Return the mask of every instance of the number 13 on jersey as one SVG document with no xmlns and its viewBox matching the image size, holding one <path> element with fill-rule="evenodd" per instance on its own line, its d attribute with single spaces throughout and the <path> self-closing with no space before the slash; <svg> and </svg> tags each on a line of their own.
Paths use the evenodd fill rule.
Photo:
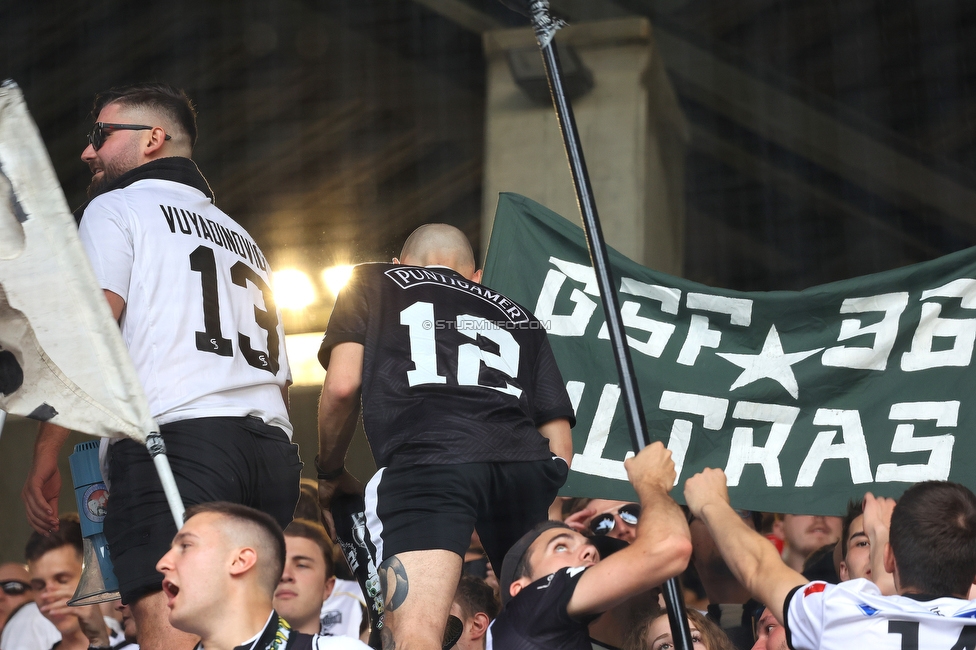
<svg viewBox="0 0 976 650">
<path fill-rule="evenodd" d="M 250 366 L 276 375 L 279 369 L 279 339 L 277 330 L 278 322 L 272 291 L 263 278 L 243 262 L 239 261 L 230 268 L 232 283 L 246 289 L 249 282 L 261 292 L 266 309 L 261 309 L 255 304 L 253 308 L 255 324 L 267 333 L 268 351 L 253 348 L 250 336 L 238 332 L 238 346 L 243 357 Z M 204 331 L 195 331 L 196 348 L 201 351 L 231 358 L 234 353 L 232 341 L 222 336 L 219 307 L 218 278 L 214 251 L 208 247 L 200 245 L 189 256 L 191 270 L 201 273 L 202 300 L 204 319 Z"/>
</svg>

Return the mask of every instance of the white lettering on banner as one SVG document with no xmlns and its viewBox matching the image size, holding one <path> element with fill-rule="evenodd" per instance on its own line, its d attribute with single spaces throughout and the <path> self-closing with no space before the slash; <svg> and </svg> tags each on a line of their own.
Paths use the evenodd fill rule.
<svg viewBox="0 0 976 650">
<path fill-rule="evenodd" d="M 627 335 L 628 344 L 632 349 L 654 358 L 660 357 L 676 328 L 674 324 L 659 321 L 638 315 L 640 303 L 626 300 L 621 307 L 621 315 L 624 326 L 641 330 L 650 334 L 646 341 Z M 620 292 L 647 298 L 660 303 L 662 312 L 673 314 L 677 314 L 681 294 L 680 290 L 658 285 L 651 285 L 628 278 L 622 278 Z M 598 338 L 609 339 L 608 327 L 605 322 L 599 331 Z"/>
<path fill-rule="evenodd" d="M 595 274 L 591 267 L 562 260 L 551 256 L 548 261 L 559 270 L 550 269 L 547 275 L 536 305 L 534 312 L 538 319 L 549 324 L 548 333 L 558 336 L 582 336 L 597 306 L 596 302 L 585 295 L 600 296 Z M 567 277 L 584 284 L 582 291 L 574 288 L 569 297 L 575 304 L 573 312 L 568 315 L 554 315 L 555 301 Z"/>
<path fill-rule="evenodd" d="M 536 305 L 534 311 L 539 320 L 549 323 L 548 334 L 556 336 L 582 336 L 585 332 L 586 327 L 596 308 L 596 302 L 589 298 L 578 289 L 573 289 L 569 297 L 575 304 L 573 312 L 567 315 L 558 315 L 554 313 L 555 302 L 561 288 L 567 276 L 555 270 L 550 269 L 547 275 Z"/>
<path fill-rule="evenodd" d="M 829 366 L 882 371 L 886 369 L 888 359 L 897 337 L 899 320 L 908 303 L 909 294 L 904 292 L 865 297 L 844 299 L 840 309 L 840 314 L 858 313 L 885 312 L 882 321 L 866 326 L 858 319 L 844 319 L 841 324 L 838 342 L 844 341 L 863 335 L 873 335 L 874 339 L 872 347 L 857 347 L 839 346 L 828 348 L 821 357 L 822 365 Z"/>
<path fill-rule="evenodd" d="M 934 302 L 922 302 L 921 318 L 912 341 L 911 349 L 902 355 L 901 368 L 906 371 L 917 371 L 936 367 L 957 366 L 964 367 L 970 365 L 976 340 L 976 319 L 946 319 L 940 317 L 942 305 Z M 960 306 L 965 309 L 976 309 L 976 280 L 966 278 L 954 280 L 938 288 L 927 290 L 922 293 L 922 301 L 933 297 L 960 298 Z M 953 343 L 950 349 L 933 351 L 933 342 L 935 337 L 953 338 Z"/>
<path fill-rule="evenodd" d="M 736 427 L 733 432 L 729 458 L 725 470 L 729 486 L 737 486 L 746 464 L 758 464 L 762 467 L 767 487 L 779 487 L 783 486 L 779 457 L 800 411 L 799 407 L 738 401 L 733 412 L 733 419 L 766 422 L 772 424 L 765 445 L 757 446 L 754 441 L 754 429 L 750 427 Z"/>
<path fill-rule="evenodd" d="M 751 323 L 753 301 L 749 299 L 732 298 L 691 292 L 687 294 L 686 303 L 687 308 L 726 314 L 730 315 L 730 323 L 734 325 L 748 327 Z M 688 333 L 677 358 L 677 363 L 693 367 L 703 347 L 717 349 L 721 341 L 721 331 L 709 328 L 709 317 L 695 314 L 691 316 Z"/>
<path fill-rule="evenodd" d="M 659 407 L 663 410 L 697 415 L 703 417 L 703 425 L 705 429 L 714 430 L 720 430 L 723 426 L 728 409 L 729 401 L 725 399 L 695 394 L 674 392 L 665 390 L 662 394 Z M 681 419 L 675 419 L 671 430 L 671 434 L 667 447 L 672 453 L 672 459 L 675 465 L 676 478 L 674 484 L 677 485 L 681 474 L 689 445 L 693 428 L 693 422 Z"/>
<path fill-rule="evenodd" d="M 876 476 L 876 482 L 900 481 L 913 483 L 928 480 L 947 480 L 950 472 L 954 435 L 948 434 L 918 438 L 913 437 L 915 428 L 914 424 L 899 424 L 896 428 L 891 447 L 891 452 L 902 453 L 927 451 L 931 452 L 927 463 L 900 465 L 892 463 L 878 464 Z M 944 428 L 957 426 L 960 401 L 948 401 L 944 402 L 913 402 L 892 404 L 888 419 L 896 421 L 935 421 L 937 427 Z"/>
<path fill-rule="evenodd" d="M 620 480 L 628 480 L 622 461 L 602 457 L 610 432 L 611 425 L 621 393 L 619 386 L 615 384 L 606 384 L 603 389 L 596 412 L 591 425 L 582 454 L 578 453 L 574 454 L 572 469 L 578 472 Z M 625 455 L 625 459 L 633 456 L 634 452 L 630 451 Z"/>
<path fill-rule="evenodd" d="M 585 383 L 580 381 L 569 381 L 566 385 L 567 392 L 569 396 L 574 413 L 574 414 L 578 414 L 579 406 L 585 386 Z"/>
<path fill-rule="evenodd" d="M 838 430 L 832 430 L 820 432 L 807 454 L 801 466 L 795 483 L 795 487 L 812 487 L 825 460 L 832 459 L 848 459 L 853 484 L 869 483 L 873 480 L 866 442 L 858 410 L 830 409 L 820 408 L 815 414 L 813 424 L 820 426 L 840 426 L 843 442 L 836 444 L 832 443 Z"/>
</svg>

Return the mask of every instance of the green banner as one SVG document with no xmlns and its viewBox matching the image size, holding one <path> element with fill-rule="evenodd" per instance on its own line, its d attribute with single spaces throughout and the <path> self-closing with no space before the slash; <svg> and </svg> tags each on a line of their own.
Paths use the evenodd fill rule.
<svg viewBox="0 0 976 650">
<path fill-rule="evenodd" d="M 668 444 L 679 470 L 678 485 L 705 466 L 725 469 L 734 505 L 754 510 L 815 514 L 843 514 L 848 500 L 868 492 L 897 497 L 909 484 L 924 480 L 954 480 L 976 489 L 976 375 L 971 368 L 976 337 L 976 248 L 917 265 L 794 292 L 737 292 L 705 286 L 643 267 L 612 250 L 609 257 L 651 439 Z M 622 463 L 632 449 L 600 297 L 582 229 L 524 196 L 501 193 L 485 265 L 484 283 L 529 308 L 545 326 L 577 414 L 572 471 L 562 494 L 634 500 Z"/>
</svg>

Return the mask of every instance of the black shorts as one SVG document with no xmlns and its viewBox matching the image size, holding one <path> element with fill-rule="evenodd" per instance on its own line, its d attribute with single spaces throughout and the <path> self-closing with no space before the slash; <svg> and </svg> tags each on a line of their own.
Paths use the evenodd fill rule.
<svg viewBox="0 0 976 650">
<path fill-rule="evenodd" d="M 409 551 L 439 549 L 448 550 L 463 556 L 469 546 L 472 530 L 477 529 L 483 546 L 496 572 L 500 571 L 502 560 L 509 547 L 534 525 L 548 518 L 548 509 L 568 475 L 568 467 L 561 458 L 536 461 L 388 467 L 379 470 L 366 487 L 367 530 L 376 549 L 378 565 L 393 555 Z"/>
<path fill-rule="evenodd" d="M 285 432 L 254 417 L 218 417 L 184 420 L 161 426 L 161 433 L 175 478 L 185 507 L 215 501 L 229 501 L 254 507 L 271 515 L 284 527 L 292 520 L 299 493 L 301 464 L 297 445 L 290 442 Z M 127 439 L 111 444 L 109 454 L 110 491 L 104 528 L 123 603 L 128 604 L 161 588 L 162 575 L 155 570 L 155 565 L 170 547 L 176 528 L 154 465 L 144 445 Z"/>
</svg>

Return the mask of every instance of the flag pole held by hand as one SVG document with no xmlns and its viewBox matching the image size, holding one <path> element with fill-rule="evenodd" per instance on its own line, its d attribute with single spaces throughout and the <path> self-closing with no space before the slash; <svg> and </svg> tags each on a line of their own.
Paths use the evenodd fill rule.
<svg viewBox="0 0 976 650">
<path fill-rule="evenodd" d="M 504 5 L 529 17 L 541 50 L 559 125 L 563 138 L 581 213 L 590 255 L 602 299 L 610 341 L 618 371 L 625 412 L 635 454 L 649 444 L 645 419 L 634 370 L 627 344 L 605 243 L 571 105 L 564 92 L 559 58 L 552 41 L 557 30 L 566 25 L 563 21 L 550 15 L 548 0 L 500 0 Z M 675 647 L 679 650 L 692 650 L 692 642 L 682 595 L 676 577 L 664 582 L 663 589 Z"/>
</svg>

